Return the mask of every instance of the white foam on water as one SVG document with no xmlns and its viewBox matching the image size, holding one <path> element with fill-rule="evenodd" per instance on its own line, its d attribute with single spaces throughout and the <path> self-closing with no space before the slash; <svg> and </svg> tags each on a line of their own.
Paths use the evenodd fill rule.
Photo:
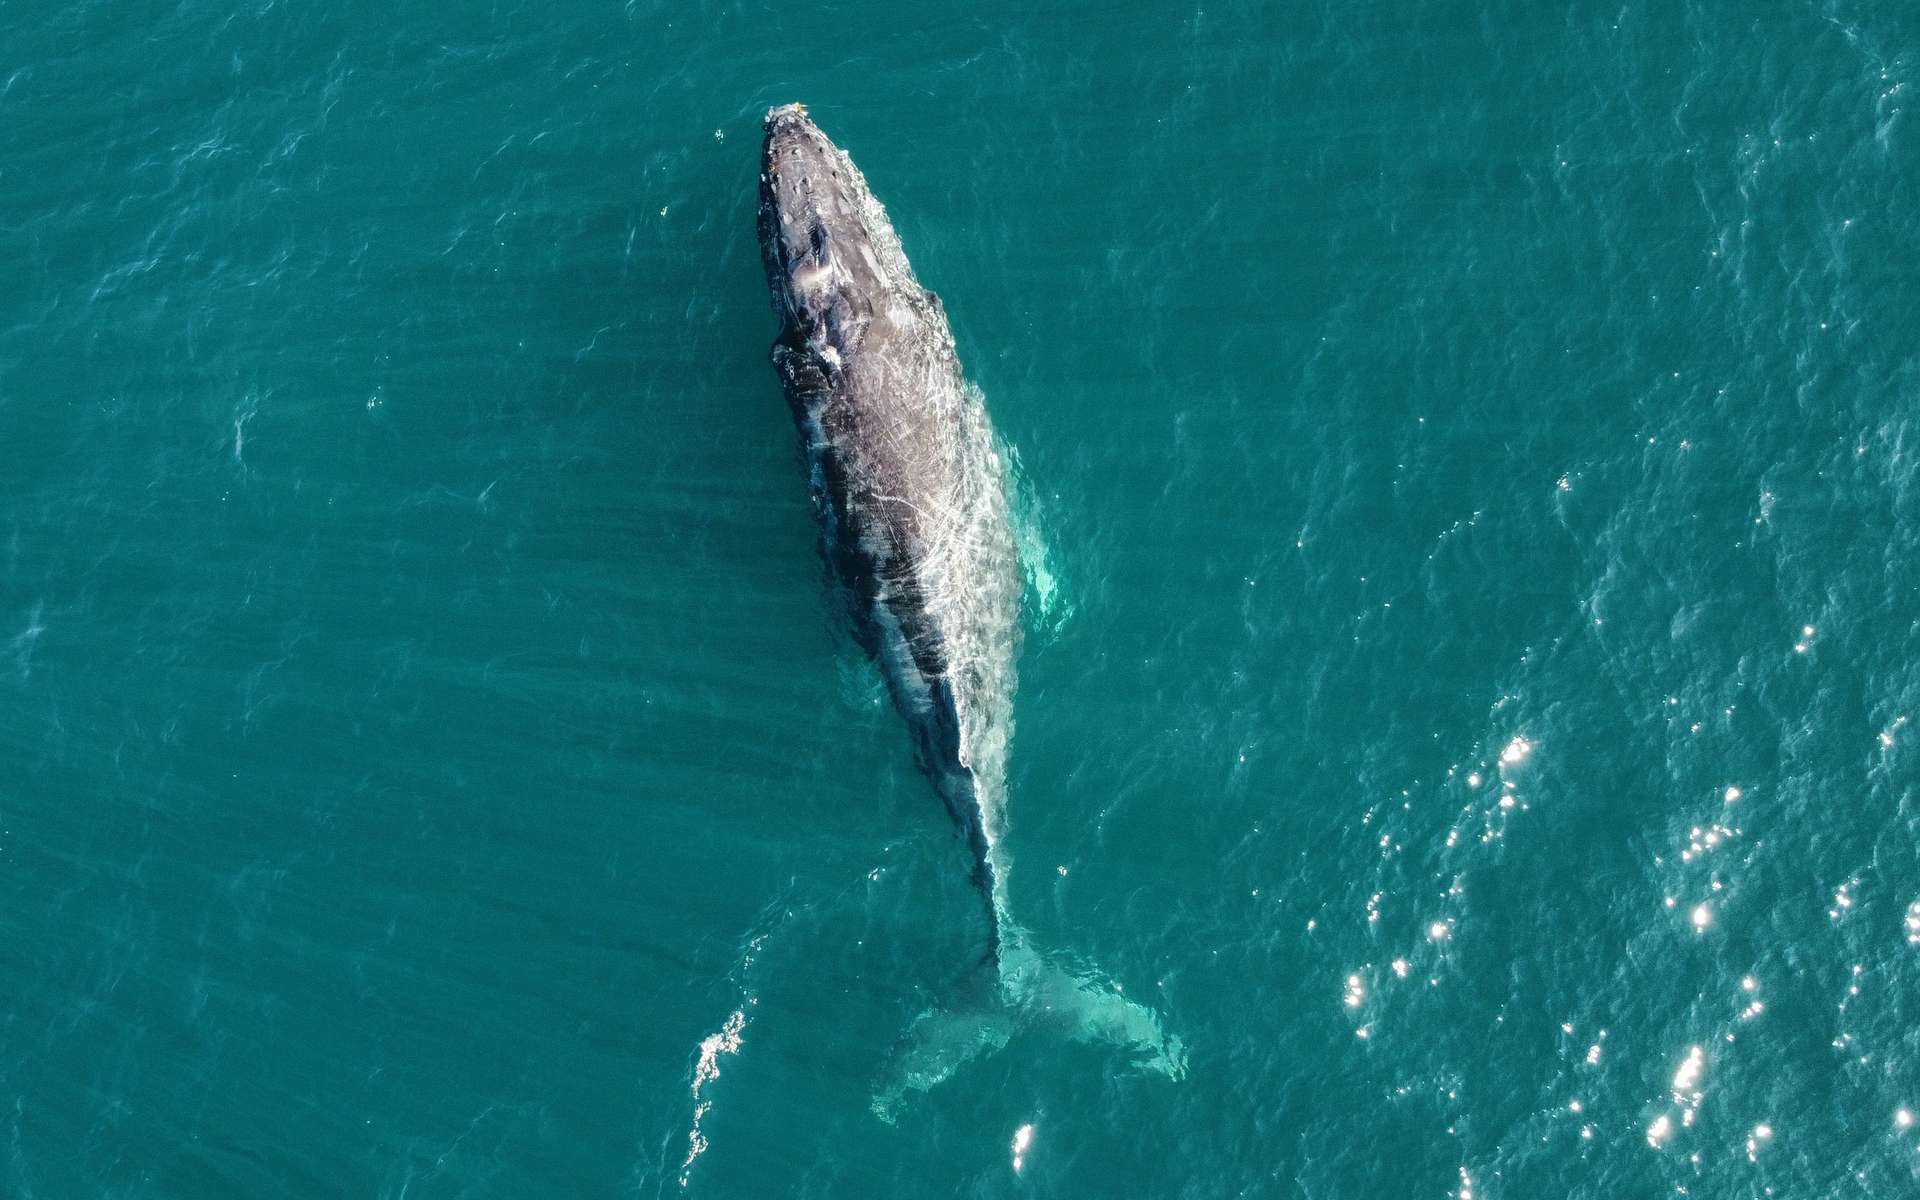
<svg viewBox="0 0 1920 1200">
<path fill-rule="evenodd" d="M 682 1164 L 679 1180 L 682 1189 L 690 1185 L 693 1164 L 708 1148 L 710 1143 L 700 1127 L 712 1105 L 712 1100 L 703 1097 L 703 1090 L 720 1076 L 720 1056 L 735 1055 L 740 1051 L 747 1019 L 743 1010 L 736 1009 L 726 1020 L 722 1028 L 701 1042 L 692 1085 L 692 1093 L 695 1103 L 690 1130 L 687 1156 Z"/>
</svg>

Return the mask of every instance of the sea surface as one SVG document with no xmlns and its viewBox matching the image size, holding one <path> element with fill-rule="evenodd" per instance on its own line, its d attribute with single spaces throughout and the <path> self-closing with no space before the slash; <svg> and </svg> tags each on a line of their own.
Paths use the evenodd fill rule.
<svg viewBox="0 0 1920 1200">
<path fill-rule="evenodd" d="M 1920 9 L 1892 0 L 911 5 L 6 2 L 0 10 L 0 1195 L 28 1198 L 373 1197 L 1890 1197 L 1920 1187 Z M 1035 1026 L 880 1121 L 870 1102 L 904 1033 L 982 953 L 965 852 L 873 670 L 830 607 L 794 431 L 766 352 L 774 327 L 753 233 L 761 115 L 798 99 L 863 168 L 952 327 L 1016 470 L 1027 596 L 1008 801 L 1012 910 L 1041 946 L 1097 969 L 1162 1016 L 1189 1050 L 1184 1079 Z"/>
</svg>

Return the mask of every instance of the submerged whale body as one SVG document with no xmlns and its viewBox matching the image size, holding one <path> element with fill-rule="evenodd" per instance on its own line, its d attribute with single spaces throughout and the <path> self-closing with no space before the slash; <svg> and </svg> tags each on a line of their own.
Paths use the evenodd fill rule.
<svg viewBox="0 0 1920 1200">
<path fill-rule="evenodd" d="M 1064 971 L 1041 956 L 1007 916 L 1003 809 L 1019 627 L 1020 571 L 1000 457 L 979 393 L 965 384 L 942 302 L 918 282 L 889 219 L 857 167 L 797 104 L 772 109 L 766 116 L 757 226 L 779 332 L 770 352 L 800 433 L 830 574 L 846 603 L 857 640 L 879 666 L 915 744 L 918 759 L 964 836 L 986 913 L 988 957 L 997 977 L 1000 1005 L 991 1012 L 926 1013 L 875 1110 L 882 1112 L 904 1092 L 932 1085 L 975 1054 L 1005 1042 L 1017 1017 L 1061 1024 L 1072 1035 L 1125 1044 L 1169 1076 L 1184 1073 L 1184 1051 L 1153 1014 L 1091 971 Z"/>
</svg>

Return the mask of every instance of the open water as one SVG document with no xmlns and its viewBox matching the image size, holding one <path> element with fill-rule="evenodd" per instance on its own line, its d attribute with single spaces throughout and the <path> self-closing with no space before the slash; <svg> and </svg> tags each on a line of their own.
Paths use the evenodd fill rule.
<svg viewBox="0 0 1920 1200">
<path fill-rule="evenodd" d="M 1920 140 L 1916 9 L 1869 0 L 985 5 L 8 3 L 0 7 L 0 1174 L 12 1197 L 1886 1197 L 1920 1189 Z M 882 1123 L 870 1103 L 897 1039 L 981 951 L 965 856 L 878 681 L 829 611 L 793 429 L 765 354 L 773 329 L 752 226 L 761 113 L 798 98 L 863 167 L 953 328 L 1019 472 L 1030 588 L 1009 796 L 1012 908 L 1040 943 L 1096 964 L 1183 1039 L 1190 1069 L 1172 1080 L 1110 1048 L 1027 1029 Z"/>
</svg>

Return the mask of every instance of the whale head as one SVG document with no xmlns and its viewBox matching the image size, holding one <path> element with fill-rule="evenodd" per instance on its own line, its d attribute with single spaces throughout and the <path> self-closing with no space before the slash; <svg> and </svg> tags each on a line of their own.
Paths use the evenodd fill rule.
<svg viewBox="0 0 1920 1200">
<path fill-rule="evenodd" d="M 876 249 L 876 238 L 894 238 L 884 215 L 849 156 L 831 141 L 798 103 L 771 109 L 765 117 L 759 211 L 760 243 L 775 310 L 787 328 L 831 331 L 839 341 L 847 326 L 863 317 L 889 284 Z"/>
</svg>

